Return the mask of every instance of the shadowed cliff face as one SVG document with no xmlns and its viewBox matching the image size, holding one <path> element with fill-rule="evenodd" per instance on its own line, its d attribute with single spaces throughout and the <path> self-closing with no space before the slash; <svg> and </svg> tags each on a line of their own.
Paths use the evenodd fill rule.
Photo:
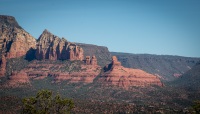
<svg viewBox="0 0 200 114">
<path fill-rule="evenodd" d="M 29 50 L 31 49 L 35 49 L 36 47 L 36 40 L 32 36 L 19 26 L 14 17 L 8 16 L 0 16 L 0 53 L 5 55 L 7 59 L 8 58 L 17 58 L 26 55 Z"/>
<path fill-rule="evenodd" d="M 58 60 L 83 60 L 83 49 L 75 44 L 70 42 L 69 42 L 63 38 L 61 39 L 53 34 L 46 30 L 45 29 L 39 38 L 37 42 L 36 59 L 43 60 L 41 59 Z"/>
</svg>

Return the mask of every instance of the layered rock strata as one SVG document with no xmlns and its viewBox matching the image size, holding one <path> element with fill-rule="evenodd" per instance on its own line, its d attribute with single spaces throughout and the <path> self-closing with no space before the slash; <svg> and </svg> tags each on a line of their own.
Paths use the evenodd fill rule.
<svg viewBox="0 0 200 114">
<path fill-rule="evenodd" d="M 47 60 L 43 61 L 39 61 L 35 60 L 25 68 L 20 71 L 21 72 L 16 72 L 14 71 L 10 77 L 11 78 L 9 81 L 10 85 L 13 85 L 26 82 L 29 83 L 29 79 L 43 79 L 49 76 L 50 77 L 54 78 L 53 79 L 52 81 L 58 83 L 56 82 L 66 81 L 69 83 L 86 83 L 84 84 L 92 83 L 95 78 L 99 75 L 101 71 L 101 67 L 97 65 L 86 65 L 84 62 L 80 61 L 74 61 L 76 62 L 70 61 L 65 61 L 65 63 L 61 62 Z"/>
<path fill-rule="evenodd" d="M 19 26 L 14 17 L 10 16 L 5 16 L 1 15 L 0 18 L 0 50 L 1 54 L 7 55 L 6 56 L 6 58 L 15 58 L 20 57 L 26 55 L 29 50 L 37 48 L 36 47 L 36 40 L 32 36 Z"/>
<path fill-rule="evenodd" d="M 11 75 L 9 80 L 7 84 L 8 84 L 8 86 L 16 87 L 24 85 L 27 85 L 28 84 L 29 86 L 30 82 L 29 78 L 27 74 L 27 73 L 22 71 L 18 72 L 15 71 L 11 73 L 13 74 Z"/>
<path fill-rule="evenodd" d="M 75 44 L 70 42 L 69 42 L 63 38 L 61 39 L 57 36 L 54 35 L 47 30 L 44 30 L 40 37 L 39 38 L 37 42 L 36 59 L 41 60 L 45 59 L 54 60 L 83 60 L 83 49 Z"/>
<path fill-rule="evenodd" d="M 102 75 L 99 80 L 100 82 L 105 84 L 108 85 L 112 85 L 124 88 L 128 88 L 134 86 L 140 86 L 144 87 L 154 85 L 162 86 L 162 84 L 158 77 L 148 73 L 139 69 L 136 69 L 126 68 L 120 65 L 122 64 L 117 60 L 116 56 L 113 56 L 112 59 L 112 63 L 108 65 L 104 68 L 105 72 Z"/>
</svg>

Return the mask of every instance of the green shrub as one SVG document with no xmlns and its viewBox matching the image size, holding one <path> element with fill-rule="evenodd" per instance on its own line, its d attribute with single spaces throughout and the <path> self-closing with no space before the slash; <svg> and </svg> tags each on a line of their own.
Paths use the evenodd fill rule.
<svg viewBox="0 0 200 114">
<path fill-rule="evenodd" d="M 61 114 L 70 113 L 71 110 L 74 106 L 74 102 L 72 100 L 65 98 L 61 98 L 61 96 L 59 94 L 57 95 L 53 98 L 52 96 L 52 92 L 48 90 L 42 90 L 37 93 L 36 97 L 24 98 L 22 102 L 23 102 L 23 105 L 22 114 L 56 114 Z"/>
</svg>

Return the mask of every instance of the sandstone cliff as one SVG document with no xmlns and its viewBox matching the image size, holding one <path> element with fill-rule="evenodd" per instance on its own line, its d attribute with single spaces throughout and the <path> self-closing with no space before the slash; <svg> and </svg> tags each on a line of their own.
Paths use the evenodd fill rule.
<svg viewBox="0 0 200 114">
<path fill-rule="evenodd" d="M 36 40 L 32 36 L 19 26 L 14 17 L 9 16 L 5 16 L 1 15 L 0 18 L 0 50 L 1 54 L 5 54 L 6 56 L 6 58 L 15 58 L 20 57 L 26 55 L 29 50 L 37 48 L 36 47 Z"/>
<path fill-rule="evenodd" d="M 53 79 L 52 81 L 58 83 L 56 82 L 66 81 L 69 83 L 86 83 L 84 84 L 92 83 L 95 78 L 99 75 L 101 71 L 101 67 L 96 64 L 91 64 L 93 63 L 88 64 L 88 65 L 82 61 L 61 61 L 43 60 L 39 61 L 37 60 L 33 60 L 35 61 L 31 61 L 31 63 L 24 68 L 19 71 L 13 71 L 10 77 L 9 84 L 13 86 L 22 83 L 29 83 L 29 79 L 43 79 L 47 77 L 52 77 Z M 95 58 L 95 56 L 91 57 L 94 58 Z"/>
<path fill-rule="evenodd" d="M 83 60 L 83 49 L 76 45 L 76 44 L 69 42 L 63 38 L 61 39 L 57 36 L 53 35 L 53 34 L 46 30 L 45 29 L 39 38 L 37 42 L 36 58 L 40 60 L 44 59 L 55 60 L 67 60 L 65 59 L 72 60 Z"/>
<path fill-rule="evenodd" d="M 112 85 L 128 89 L 129 87 L 136 86 L 142 86 L 144 87 L 154 85 L 162 86 L 162 84 L 158 77 L 148 73 L 139 69 L 134 69 L 126 68 L 120 65 L 122 64 L 117 60 L 116 56 L 113 56 L 112 59 L 112 63 L 108 65 L 104 68 L 105 72 L 103 73 L 99 79 L 100 82 L 105 84 L 108 85 Z"/>
</svg>

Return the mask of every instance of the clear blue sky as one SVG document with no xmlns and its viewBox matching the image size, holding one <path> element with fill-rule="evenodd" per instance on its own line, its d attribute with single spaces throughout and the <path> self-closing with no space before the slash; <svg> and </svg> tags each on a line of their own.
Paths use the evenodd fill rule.
<svg viewBox="0 0 200 114">
<path fill-rule="evenodd" d="M 200 0 L 31 0 L 0 0 L 0 15 L 9 15 L 14 16 L 22 27 L 37 39 L 44 29 L 47 29 L 54 34 L 60 37 L 64 37 L 71 42 L 76 42 L 107 46 L 110 51 L 133 53 L 140 53 L 159 54 L 176 55 L 194 57 L 200 57 Z"/>
</svg>

